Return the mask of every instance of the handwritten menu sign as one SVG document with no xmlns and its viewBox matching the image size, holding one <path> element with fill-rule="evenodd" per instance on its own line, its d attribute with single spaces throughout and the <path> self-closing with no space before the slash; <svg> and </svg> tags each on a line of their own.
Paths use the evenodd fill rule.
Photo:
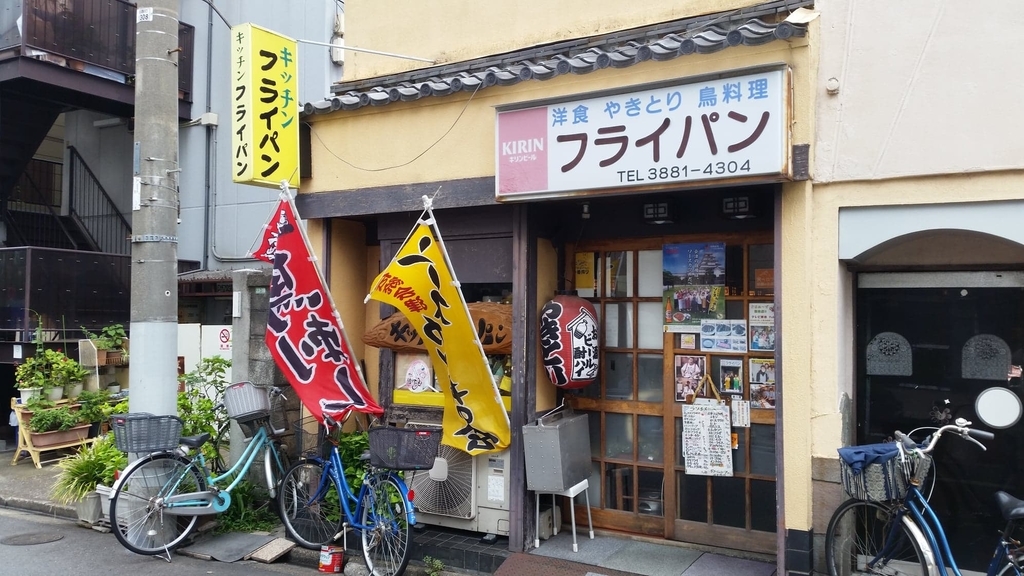
<svg viewBox="0 0 1024 576">
<path fill-rule="evenodd" d="M 727 404 L 707 403 L 703 404 L 682 405 L 682 413 L 683 425 L 682 436 L 686 473 L 690 475 L 719 476 L 733 476 L 730 408 Z"/>
</svg>

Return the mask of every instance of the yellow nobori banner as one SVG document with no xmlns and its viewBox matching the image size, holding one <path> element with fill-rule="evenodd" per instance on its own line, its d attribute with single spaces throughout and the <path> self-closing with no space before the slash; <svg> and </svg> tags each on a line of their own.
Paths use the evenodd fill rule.
<svg viewBox="0 0 1024 576">
<path fill-rule="evenodd" d="M 232 151 L 231 166 L 233 182 L 278 187 L 286 179 L 290 187 L 297 188 L 299 183 L 299 127 L 297 93 L 297 44 L 295 40 L 250 23 L 233 26 L 231 30 L 232 134 Z"/>
<path fill-rule="evenodd" d="M 432 225 L 432 218 L 421 220 L 386 269 L 374 280 L 369 297 L 394 306 L 406 316 L 412 326 L 422 338 L 430 355 L 435 374 L 445 395 L 443 423 L 443 443 L 474 455 L 503 450 L 510 445 L 510 424 L 461 291 L 456 284 L 439 236 Z"/>
</svg>

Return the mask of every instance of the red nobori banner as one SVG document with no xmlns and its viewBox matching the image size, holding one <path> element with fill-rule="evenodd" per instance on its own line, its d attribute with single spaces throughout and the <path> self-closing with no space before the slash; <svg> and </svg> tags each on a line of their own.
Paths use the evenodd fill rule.
<svg viewBox="0 0 1024 576">
<path fill-rule="evenodd" d="M 333 414 L 349 409 L 376 414 L 384 413 L 367 389 L 330 296 L 313 262 L 303 230 L 299 225 L 291 200 L 282 199 L 277 207 L 254 257 L 273 264 L 266 342 L 272 356 L 306 407 L 320 421 L 324 413 Z"/>
</svg>

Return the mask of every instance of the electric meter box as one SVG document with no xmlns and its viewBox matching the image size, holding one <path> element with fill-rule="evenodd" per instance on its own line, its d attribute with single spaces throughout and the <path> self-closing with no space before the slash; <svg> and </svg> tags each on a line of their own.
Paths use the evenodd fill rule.
<svg viewBox="0 0 1024 576">
<path fill-rule="evenodd" d="M 589 478 L 591 471 L 591 457 L 588 415 L 562 411 L 539 418 L 537 422 L 523 426 L 523 432 L 526 466 L 527 486 L 529 490 L 541 492 L 562 492 Z"/>
</svg>

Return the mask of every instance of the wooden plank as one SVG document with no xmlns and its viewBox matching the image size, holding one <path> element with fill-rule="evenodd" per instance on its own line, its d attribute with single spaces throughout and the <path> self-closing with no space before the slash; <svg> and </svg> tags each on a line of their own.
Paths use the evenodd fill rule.
<svg viewBox="0 0 1024 576">
<path fill-rule="evenodd" d="M 498 205 L 495 199 L 495 177 L 481 177 L 423 183 L 416 183 L 304 194 L 298 194 L 295 203 L 302 219 L 362 216 L 368 216 L 400 212 L 421 212 L 423 208 L 422 195 L 433 197 L 440 187 L 442 192 L 434 198 L 433 208 L 437 210 L 447 208 Z"/>
<path fill-rule="evenodd" d="M 272 563 L 295 547 L 295 543 L 283 538 L 277 538 L 267 544 L 251 553 L 250 559 L 263 563 Z"/>
</svg>

